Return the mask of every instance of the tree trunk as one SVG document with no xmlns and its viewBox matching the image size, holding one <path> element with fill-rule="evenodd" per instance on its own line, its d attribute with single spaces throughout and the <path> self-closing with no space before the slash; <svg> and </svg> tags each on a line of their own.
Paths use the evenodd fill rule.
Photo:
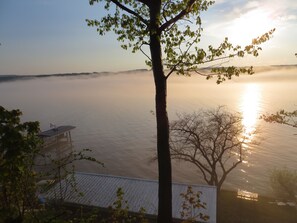
<svg viewBox="0 0 297 223">
<path fill-rule="evenodd" d="M 155 90 L 156 94 L 155 98 L 156 108 L 157 136 L 157 150 L 158 160 L 159 182 L 159 187 L 158 194 L 159 198 L 158 209 L 158 223 L 172 223 L 172 192 L 171 185 L 172 181 L 171 170 L 171 164 L 169 144 L 169 122 L 167 112 L 167 80 L 164 74 L 163 66 L 162 61 L 162 53 L 160 41 L 161 36 L 159 32 L 161 3 L 161 1 L 157 0 L 152 3 L 150 9 L 151 18 L 150 31 L 150 47 L 155 85 Z"/>
</svg>

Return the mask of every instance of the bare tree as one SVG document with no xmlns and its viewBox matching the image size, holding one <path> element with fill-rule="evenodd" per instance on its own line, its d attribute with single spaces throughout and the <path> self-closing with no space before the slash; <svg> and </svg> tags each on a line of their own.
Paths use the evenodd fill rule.
<svg viewBox="0 0 297 223">
<path fill-rule="evenodd" d="M 205 181 L 207 184 L 217 186 L 219 192 L 228 174 L 242 162 L 244 155 L 244 144 L 247 143 L 249 136 L 245 134 L 245 129 L 242 123 L 242 118 L 240 114 L 227 112 L 223 107 L 218 107 L 217 109 L 204 111 L 204 110 L 191 114 L 179 115 L 179 119 L 171 123 L 170 129 L 171 149 L 171 153 L 172 159 L 182 160 L 191 163 L 197 167 L 201 172 Z"/>
</svg>

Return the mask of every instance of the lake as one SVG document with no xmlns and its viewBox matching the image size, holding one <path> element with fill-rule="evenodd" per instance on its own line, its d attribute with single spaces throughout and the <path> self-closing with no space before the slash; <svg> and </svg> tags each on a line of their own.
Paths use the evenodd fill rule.
<svg viewBox="0 0 297 223">
<path fill-rule="evenodd" d="M 154 87 L 152 73 L 147 71 L 84 75 L 66 77 L 33 78 L 26 80 L 5 81 L 0 83 L 0 104 L 7 109 L 13 109 L 17 108 L 23 111 L 23 121 L 40 121 L 42 130 L 49 129 L 51 123 L 57 125 L 73 125 L 77 127 L 72 133 L 73 144 L 76 151 L 85 148 L 93 149 L 92 155 L 105 164 L 104 168 L 88 162 L 77 163 L 77 171 L 92 172 L 142 178 L 157 179 L 157 165 L 152 159 L 156 150 L 156 126 L 154 112 Z M 242 112 L 244 125 L 249 129 L 258 128 L 258 134 L 253 136 L 260 144 L 249 146 L 245 161 L 229 175 L 224 185 L 228 189 L 242 189 L 266 195 L 271 193 L 269 178 L 270 171 L 276 168 L 286 167 L 297 170 L 297 129 L 282 125 L 266 123 L 259 119 L 260 114 L 272 113 L 282 109 L 297 110 L 297 69 L 293 67 L 289 69 L 280 68 L 266 69 L 252 76 L 245 76 L 217 85 L 215 79 L 207 80 L 200 76 L 185 77 L 179 76 L 170 77 L 168 85 L 168 112 L 170 121 L 176 119 L 177 113 L 192 112 L 204 108 L 215 108 L 220 105 L 225 105 L 231 112 Z M 195 183 L 204 183 L 198 170 L 190 164 L 173 161 L 173 178 L 174 182 Z"/>
</svg>

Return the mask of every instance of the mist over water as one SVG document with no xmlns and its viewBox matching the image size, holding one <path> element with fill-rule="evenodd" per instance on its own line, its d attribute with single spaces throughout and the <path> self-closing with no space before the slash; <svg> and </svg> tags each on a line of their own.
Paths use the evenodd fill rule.
<svg viewBox="0 0 297 223">
<path fill-rule="evenodd" d="M 44 78 L 32 78 L 28 80 L 8 81 L 0 83 L 0 104 L 8 109 L 22 109 L 24 121 L 40 121 L 42 130 L 48 129 L 51 123 L 58 125 L 74 125 L 78 128 L 71 132 L 75 150 L 89 148 L 93 150 L 93 156 L 106 164 L 104 168 L 85 162 L 77 164 L 77 171 L 102 173 L 143 178 L 157 179 L 157 164 L 151 161 L 156 149 L 156 126 L 154 112 L 154 87 L 152 73 L 148 71 L 132 73 L 113 74 L 99 75 L 51 76 Z M 217 85 L 215 79 L 207 81 L 203 77 L 197 76 L 188 77 L 174 76 L 170 77 L 168 85 L 168 112 L 170 121 L 176 119 L 176 113 L 192 112 L 204 108 L 215 108 L 220 105 L 224 105 L 232 112 L 242 112 L 245 126 L 250 129 L 257 128 L 260 132 L 254 136 L 260 144 L 248 147 L 246 161 L 230 174 L 224 186 L 233 189 L 239 188 L 263 194 L 270 194 L 269 173 L 273 168 L 281 168 L 285 166 L 292 169 L 297 169 L 297 142 L 296 129 L 281 125 L 266 123 L 258 119 L 260 114 L 272 113 L 280 109 L 297 110 L 297 68 L 283 69 L 275 68 L 263 70 L 252 76 L 245 76 Z M 175 182 L 196 183 L 204 183 L 197 168 L 189 164 L 174 161 L 173 168 L 173 177 Z"/>
</svg>

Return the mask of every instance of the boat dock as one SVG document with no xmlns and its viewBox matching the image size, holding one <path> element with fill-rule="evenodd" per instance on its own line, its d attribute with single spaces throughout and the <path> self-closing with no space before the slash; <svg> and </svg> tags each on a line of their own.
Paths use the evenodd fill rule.
<svg viewBox="0 0 297 223">
<path fill-rule="evenodd" d="M 81 196 L 73 189 L 68 185 L 71 178 L 70 176 L 58 183 L 43 195 L 46 199 L 51 200 L 59 199 L 61 194 L 59 190 L 63 190 L 63 202 L 70 203 L 77 205 L 83 205 L 104 208 L 110 207 L 117 199 L 117 191 L 120 187 L 124 193 L 124 201 L 126 201 L 130 211 L 135 213 L 139 211 L 141 207 L 144 208 L 148 216 L 156 216 L 158 211 L 158 181 L 134 178 L 87 173 L 75 172 L 74 174 L 76 189 L 84 195 Z M 197 213 L 192 214 L 202 213 L 205 215 L 209 216 L 208 223 L 216 223 L 216 214 L 217 196 L 216 187 L 205 185 L 190 185 L 194 193 L 200 191 L 201 193 L 200 198 L 201 202 L 206 202 L 206 209 L 202 209 L 196 210 Z M 173 201 L 173 219 L 181 219 L 182 202 L 185 200 L 179 195 L 186 192 L 189 186 L 185 184 L 173 183 L 172 187 Z"/>
<path fill-rule="evenodd" d="M 57 163 L 62 162 L 64 157 L 67 157 L 72 151 L 73 147 L 72 143 L 71 132 L 76 126 L 66 126 L 61 126 L 55 127 L 50 129 L 39 133 L 38 135 L 42 142 L 40 149 L 40 153 L 35 158 L 35 168 L 34 166 L 35 171 L 44 175 L 46 175 L 41 178 L 49 178 L 47 177 L 55 178 L 56 172 L 59 168 Z"/>
<path fill-rule="evenodd" d="M 43 147 L 47 147 L 52 145 L 54 144 L 63 143 L 61 142 L 71 143 L 72 141 L 71 134 L 71 130 L 75 129 L 77 127 L 73 126 L 68 126 L 68 125 L 66 126 L 61 126 L 55 127 L 45 131 L 39 133 L 38 135 L 43 141 Z"/>
</svg>

